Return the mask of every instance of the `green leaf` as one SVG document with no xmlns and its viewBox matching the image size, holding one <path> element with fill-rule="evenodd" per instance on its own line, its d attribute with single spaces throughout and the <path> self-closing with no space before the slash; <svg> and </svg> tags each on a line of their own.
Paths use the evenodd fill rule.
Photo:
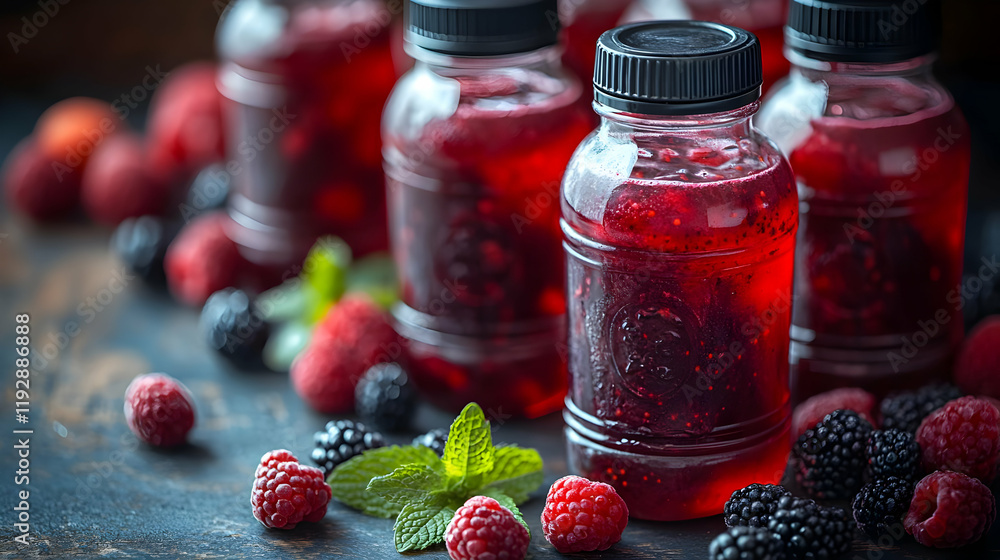
<svg viewBox="0 0 1000 560">
<path fill-rule="evenodd" d="M 494 465 L 495 450 L 489 425 L 481 408 L 475 403 L 469 403 L 451 425 L 445 448 L 443 459 L 446 474 L 453 479 L 468 480 L 490 471 Z"/>
<path fill-rule="evenodd" d="M 517 503 L 522 503 L 528 499 L 529 495 L 540 487 L 544 480 L 543 461 L 537 450 L 521 448 L 514 446 L 503 446 L 496 448 L 493 468 L 482 478 L 485 488 L 495 489 L 507 495 Z"/>
<path fill-rule="evenodd" d="M 307 299 L 302 280 L 296 277 L 287 281 L 282 284 L 263 293 L 257 298 L 256 303 L 265 321 L 276 323 L 299 320 L 304 314 L 307 308 Z"/>
<path fill-rule="evenodd" d="M 516 520 L 524 526 L 529 533 L 530 538 L 530 530 L 514 500 L 509 496 L 502 492 L 494 488 L 492 489 L 485 489 L 481 495 L 495 499 L 499 504 L 512 512 Z"/>
<path fill-rule="evenodd" d="M 387 501 L 376 493 L 365 491 L 373 478 L 390 474 L 397 468 L 411 464 L 422 464 L 438 470 L 444 470 L 439 457 L 429 448 L 421 446 L 392 446 L 369 450 L 337 466 L 327 479 L 332 491 L 333 498 L 366 514 L 378 517 L 391 518 L 400 513 L 401 506 Z"/>
<path fill-rule="evenodd" d="M 433 492 L 442 490 L 444 486 L 444 481 L 440 473 L 429 466 L 420 464 L 410 464 L 396 468 L 391 474 L 372 478 L 367 487 L 367 492 L 376 494 L 389 503 L 402 506 L 408 504 L 425 503 L 435 498 Z"/>
<path fill-rule="evenodd" d="M 263 359 L 266 366 L 273 371 L 288 372 L 294 360 L 308 345 L 311 339 L 313 330 L 311 326 L 305 325 L 298 321 L 292 321 L 276 327 L 272 334 L 265 344 L 263 351 Z"/>
<path fill-rule="evenodd" d="M 347 277 L 352 258 L 350 247 L 340 238 L 329 236 L 318 240 L 306 258 L 301 276 L 304 280 L 308 300 L 307 319 L 314 322 L 320 320 L 332 304 L 336 303 L 345 292 L 347 287 Z"/>
<path fill-rule="evenodd" d="M 391 256 L 387 253 L 376 253 L 365 257 L 354 264 L 349 271 L 347 282 L 347 291 L 352 292 L 362 292 L 368 294 L 377 304 L 386 309 L 390 308 L 398 299 L 398 283 L 394 263 Z"/>
<path fill-rule="evenodd" d="M 422 550 L 439 543 L 443 542 L 446 528 L 448 524 L 454 515 L 454 510 L 446 506 L 437 504 L 407 504 L 398 515 L 394 527 L 394 539 L 396 550 L 401 553 L 416 550 Z"/>
</svg>

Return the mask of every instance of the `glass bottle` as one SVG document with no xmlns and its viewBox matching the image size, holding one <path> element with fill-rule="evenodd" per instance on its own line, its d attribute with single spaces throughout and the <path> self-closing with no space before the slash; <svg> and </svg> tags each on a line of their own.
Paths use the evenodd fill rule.
<svg viewBox="0 0 1000 560">
<path fill-rule="evenodd" d="M 417 64 L 395 87 L 384 113 L 383 134 L 392 245 L 401 287 L 401 302 L 393 311 L 397 329 L 407 341 L 410 375 L 431 402 L 454 411 L 475 400 L 490 414 L 537 416 L 559 409 L 566 389 L 564 276 L 558 219 L 558 187 L 574 148 L 591 129 L 589 117 L 580 106 L 581 85 L 561 67 L 557 30 L 546 16 L 556 13 L 556 0 L 522 1 L 503 0 L 442 2 L 423 0 L 409 2 L 407 49 Z"/>
<path fill-rule="evenodd" d="M 608 32 L 600 40 L 595 77 L 596 109 L 602 118 L 600 128 L 584 141 L 570 163 L 562 188 L 562 225 L 568 262 L 570 389 L 564 412 L 571 470 L 613 485 L 629 505 L 630 515 L 646 520 L 680 520 L 718 514 L 733 491 L 754 482 L 778 483 L 784 471 L 790 447 L 790 410 L 787 354 L 798 203 L 790 167 L 775 145 L 750 124 L 759 102 L 761 79 L 760 45 L 754 35 L 735 27 L 696 21 L 634 23 Z"/>
<path fill-rule="evenodd" d="M 233 176 L 234 192 L 230 197 L 228 232 L 248 260 L 256 266 L 265 286 L 295 275 L 309 249 L 320 235 L 335 234 L 347 241 L 357 255 L 388 248 L 379 128 L 381 110 L 397 76 L 391 54 L 390 39 L 393 14 L 381 0 L 238 0 L 226 10 L 217 30 L 217 49 L 222 62 L 217 84 L 228 101 L 226 111 L 231 141 L 227 171 Z"/>
<path fill-rule="evenodd" d="M 863 5 L 793 1 L 789 15 L 787 55 L 793 66 L 789 80 L 766 101 L 756 122 L 788 155 L 796 175 L 802 207 L 799 235 L 791 352 L 793 387 L 798 398 L 842 386 L 860 386 L 882 394 L 894 389 L 921 385 L 932 379 L 945 377 L 963 332 L 961 279 L 970 153 L 969 130 L 953 98 L 930 73 L 939 16 L 935 2 L 922 3 L 907 17 L 894 19 L 893 1 L 874 1 Z M 842 28 L 817 26 L 828 17 L 870 23 Z"/>
</svg>

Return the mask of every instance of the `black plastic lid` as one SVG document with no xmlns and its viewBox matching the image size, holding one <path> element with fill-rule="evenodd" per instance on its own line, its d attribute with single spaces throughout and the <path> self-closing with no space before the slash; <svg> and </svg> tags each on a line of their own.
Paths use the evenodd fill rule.
<svg viewBox="0 0 1000 560">
<path fill-rule="evenodd" d="M 596 101 L 624 112 L 658 115 L 685 115 L 706 114 L 736 109 L 759 99 L 762 76 L 760 45 L 755 35 L 739 28 L 715 23 L 696 21 L 655 21 L 626 25 L 606 32 L 599 38 L 594 80 Z"/>
<path fill-rule="evenodd" d="M 785 29 L 786 46 L 810 58 L 836 62 L 884 63 L 897 62 L 934 52 L 940 35 L 941 7 L 939 0 L 792 0 Z"/>
<path fill-rule="evenodd" d="M 557 0 L 408 0 L 408 18 L 406 28 L 407 42 L 428 50 L 456 56 L 494 56 L 526 52 L 557 44 L 560 30 Z"/>
</svg>

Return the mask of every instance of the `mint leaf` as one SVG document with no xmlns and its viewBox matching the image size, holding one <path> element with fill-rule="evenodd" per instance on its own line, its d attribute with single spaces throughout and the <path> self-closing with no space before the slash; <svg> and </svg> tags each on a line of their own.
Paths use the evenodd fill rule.
<svg viewBox="0 0 1000 560">
<path fill-rule="evenodd" d="M 421 550 L 442 542 L 448 524 L 454 515 L 454 510 L 446 506 L 435 504 L 407 504 L 400 512 L 394 526 L 394 542 L 397 551 L 401 553 L 414 550 Z"/>
<path fill-rule="evenodd" d="M 517 503 L 521 503 L 527 500 L 530 493 L 538 489 L 544 482 L 543 461 L 537 450 L 521 448 L 514 446 L 503 446 L 496 449 L 493 468 L 483 477 L 484 487 L 490 489 L 495 489 L 505 494 Z"/>
<path fill-rule="evenodd" d="M 504 493 L 496 489 L 486 489 L 481 495 L 495 499 L 499 504 L 512 512 L 516 520 L 524 526 L 528 530 L 530 538 L 530 531 L 521 513 L 514 500 Z"/>
<path fill-rule="evenodd" d="M 399 505 L 425 503 L 435 498 L 433 492 L 443 489 L 444 482 L 440 473 L 427 465 L 417 464 L 410 464 L 397 468 L 388 475 L 372 478 L 367 487 L 367 492 L 376 494 L 387 502 Z"/>
<path fill-rule="evenodd" d="M 336 303 L 346 290 L 348 272 L 352 259 L 351 249 L 343 240 L 337 237 L 328 236 L 319 239 L 311 249 L 303 265 L 301 276 L 304 281 L 307 292 L 309 319 L 315 322 L 321 319 L 332 304 Z"/>
<path fill-rule="evenodd" d="M 439 457 L 429 448 L 421 446 L 393 446 L 369 450 L 337 466 L 327 479 L 332 491 L 333 498 L 368 515 L 392 519 L 403 507 L 389 502 L 374 492 L 367 492 L 366 489 L 373 478 L 390 474 L 396 469 L 405 465 L 414 464 L 427 465 L 433 469 L 444 470 Z"/>
<path fill-rule="evenodd" d="M 453 479 L 469 480 L 490 471 L 494 465 L 495 449 L 493 445 L 491 432 L 482 410 L 477 403 L 470 403 L 463 410 L 450 427 L 443 458 L 446 474 Z"/>
<path fill-rule="evenodd" d="M 367 294 L 379 305 L 386 309 L 390 308 L 398 299 L 398 283 L 393 260 L 389 253 L 376 253 L 367 256 L 354 263 L 349 272 L 347 280 L 347 292 L 363 292 Z"/>
</svg>

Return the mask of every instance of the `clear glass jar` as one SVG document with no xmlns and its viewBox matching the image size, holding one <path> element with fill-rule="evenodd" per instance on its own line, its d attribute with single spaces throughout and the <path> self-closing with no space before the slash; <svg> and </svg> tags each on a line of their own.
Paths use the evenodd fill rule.
<svg viewBox="0 0 1000 560">
<path fill-rule="evenodd" d="M 222 62 L 218 81 L 220 90 L 228 100 L 226 111 L 231 141 L 227 166 L 235 182 L 229 205 L 230 224 L 227 230 L 247 259 L 258 266 L 270 285 L 294 273 L 319 235 L 336 234 L 347 241 L 357 255 L 388 248 L 379 130 L 381 110 L 397 76 L 389 47 L 393 15 L 381 0 L 238 0 L 227 9 L 217 30 L 217 49 Z"/>
<path fill-rule="evenodd" d="M 787 358 L 795 236 L 799 208 L 790 167 L 775 145 L 750 124 L 758 105 L 760 66 L 757 50 L 757 89 L 719 112 L 664 115 L 625 110 L 596 102 L 602 126 L 584 141 L 570 163 L 562 188 L 562 220 L 568 268 L 570 369 L 572 382 L 564 413 L 571 471 L 613 485 L 629 506 L 630 516 L 656 520 L 679 520 L 718 514 L 733 491 L 754 482 L 777 483 L 783 475 L 789 451 L 790 408 Z M 664 22 L 631 26 L 640 38 L 654 36 L 661 24 L 672 37 L 694 22 Z M 714 44 L 716 34 L 704 40 L 695 37 L 689 44 Z M 639 73 L 632 83 L 642 83 L 648 76 Z M 657 83 L 654 92 L 672 87 Z"/>
<path fill-rule="evenodd" d="M 401 286 L 401 302 L 394 310 L 397 329 L 407 340 L 411 376 L 432 403 L 457 411 L 472 400 L 487 410 L 533 417 L 559 409 L 566 391 L 564 274 L 558 219 L 558 189 L 565 167 L 578 143 L 591 129 L 591 121 L 580 105 L 581 85 L 562 68 L 558 47 L 494 56 L 453 56 L 410 45 L 407 51 L 417 60 L 415 67 L 400 79 L 386 107 L 382 128 L 392 244 Z"/>
<path fill-rule="evenodd" d="M 957 345 L 963 336 L 961 280 L 970 151 L 968 127 L 950 95 L 931 74 L 931 54 L 894 62 L 860 63 L 815 60 L 790 48 L 786 53 L 793 65 L 789 79 L 768 98 L 756 122 L 788 155 L 794 169 L 802 205 L 798 247 L 791 359 L 795 393 L 799 398 L 841 386 L 859 386 L 883 394 L 893 389 L 918 386 L 947 374 Z"/>
</svg>

